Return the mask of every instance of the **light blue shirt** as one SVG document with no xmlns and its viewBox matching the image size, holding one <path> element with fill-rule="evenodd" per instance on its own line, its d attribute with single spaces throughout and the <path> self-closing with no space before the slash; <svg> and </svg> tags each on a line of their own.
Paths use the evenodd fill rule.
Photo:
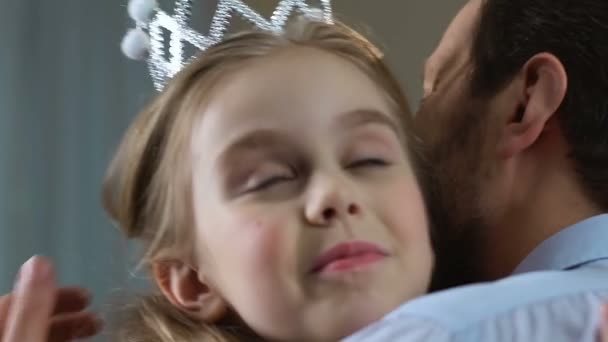
<svg viewBox="0 0 608 342">
<path fill-rule="evenodd" d="M 601 304 L 608 303 L 608 213 L 590 218 L 566 229 L 543 242 L 517 267 L 513 275 L 500 281 L 467 286 L 444 291 L 422 297 L 404 304 L 381 320 L 345 340 L 346 342 L 379 341 L 486 342 L 499 341 L 596 342 L 597 330 Z"/>
</svg>

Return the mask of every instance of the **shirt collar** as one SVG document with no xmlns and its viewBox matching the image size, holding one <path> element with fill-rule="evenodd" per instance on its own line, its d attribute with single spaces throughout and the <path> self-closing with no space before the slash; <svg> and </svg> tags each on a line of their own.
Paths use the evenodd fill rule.
<svg viewBox="0 0 608 342">
<path fill-rule="evenodd" d="M 529 254 L 519 265 L 515 270 L 514 274 L 543 270 L 564 270 L 576 268 L 584 264 L 603 259 L 608 259 L 608 214 L 603 214 L 589 218 L 567 228 L 554 235 L 542 243 Z"/>
</svg>

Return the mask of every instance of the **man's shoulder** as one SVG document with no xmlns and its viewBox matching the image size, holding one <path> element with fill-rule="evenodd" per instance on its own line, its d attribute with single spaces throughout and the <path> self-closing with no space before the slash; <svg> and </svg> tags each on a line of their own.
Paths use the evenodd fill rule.
<svg viewBox="0 0 608 342">
<path fill-rule="evenodd" d="M 451 329 L 462 329 L 480 322 L 490 320 L 515 310 L 536 310 L 540 307 L 549 306 L 560 301 L 571 303 L 576 307 L 576 297 L 580 299 L 580 310 L 584 310 L 585 296 L 596 294 L 600 296 L 608 295 L 608 264 L 599 265 L 568 271 L 544 271 L 527 273 L 506 278 L 498 281 L 465 286 L 439 292 L 422 297 L 407 303 L 389 315 L 387 318 L 403 315 L 410 315 L 433 320 L 437 323 Z"/>
<path fill-rule="evenodd" d="M 543 307 L 548 308 L 561 302 L 566 303 L 573 309 L 586 310 L 589 302 L 588 296 L 608 297 L 608 265 L 604 264 L 568 271 L 547 271 L 533 272 L 509 277 L 498 281 L 465 286 L 439 292 L 425 296 L 407 303 L 389 315 L 386 319 L 392 319 L 401 316 L 411 316 L 431 320 L 448 329 L 462 330 L 474 325 L 506 315 L 517 310 L 522 311 L 530 310 L 541 311 Z"/>
<path fill-rule="evenodd" d="M 406 303 L 383 319 L 347 339 L 348 342 L 367 341 L 383 342 L 388 341 L 433 341 L 437 342 L 472 341 L 476 342 L 487 341 L 595 341 L 596 325 L 600 304 L 608 299 L 608 265 L 604 262 L 572 271 L 548 271 L 534 272 L 509 277 L 500 281 L 460 287 L 428 295 Z"/>
</svg>

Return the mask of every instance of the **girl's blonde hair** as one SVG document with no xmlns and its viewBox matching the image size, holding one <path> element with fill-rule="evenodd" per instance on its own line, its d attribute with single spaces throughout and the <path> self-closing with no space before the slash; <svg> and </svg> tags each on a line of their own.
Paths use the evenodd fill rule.
<svg viewBox="0 0 608 342">
<path fill-rule="evenodd" d="M 189 258 L 193 246 L 188 243 L 193 223 L 190 164 L 190 140 L 194 123 L 212 88 L 218 79 L 248 61 L 270 55 L 282 49 L 293 47 L 312 47 L 334 54 L 356 65 L 381 87 L 393 102 L 406 132 L 411 128 L 409 106 L 398 83 L 384 63 L 382 53 L 370 42 L 352 29 L 338 23 L 333 25 L 301 19 L 292 21 L 281 34 L 257 31 L 245 32 L 233 36 L 204 52 L 175 77 L 166 87 L 135 119 L 125 136 L 107 172 L 103 188 L 103 199 L 105 208 L 127 237 L 140 240 L 146 250 L 141 262 L 149 265 L 171 258 Z M 241 323 L 235 314 L 218 324 L 206 325 L 193 319 L 170 304 L 161 293 L 144 296 L 124 310 L 126 316 L 121 319 L 115 338 L 120 341 L 139 342 L 166 342 L 256 340 L 255 335 Z"/>
</svg>

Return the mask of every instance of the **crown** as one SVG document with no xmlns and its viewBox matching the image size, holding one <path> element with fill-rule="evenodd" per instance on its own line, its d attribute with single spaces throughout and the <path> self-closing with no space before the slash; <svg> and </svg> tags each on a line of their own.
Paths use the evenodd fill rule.
<svg viewBox="0 0 608 342">
<path fill-rule="evenodd" d="M 330 0 L 320 0 L 321 8 L 315 8 L 308 4 L 306 0 L 280 0 L 269 20 L 265 18 L 246 4 L 241 0 L 219 0 L 216 10 L 212 19 L 208 35 L 201 34 L 189 26 L 193 0 L 175 0 L 174 14 L 169 14 L 161 10 L 156 0 L 130 0 L 128 7 L 129 16 L 136 22 L 136 27 L 128 31 L 123 40 L 121 46 L 123 52 L 127 57 L 138 60 L 147 60 L 149 71 L 157 90 L 161 91 L 169 80 L 193 59 L 195 55 L 185 56 L 185 43 L 189 43 L 201 52 L 222 41 L 231 22 L 231 18 L 236 14 L 255 27 L 266 31 L 277 32 L 283 31 L 288 19 L 292 13 L 298 13 L 312 19 L 321 20 L 327 23 L 333 23 L 333 18 Z M 169 43 L 167 47 L 162 29 L 167 30 L 170 34 Z M 164 56 L 167 49 L 170 56 Z"/>
</svg>

